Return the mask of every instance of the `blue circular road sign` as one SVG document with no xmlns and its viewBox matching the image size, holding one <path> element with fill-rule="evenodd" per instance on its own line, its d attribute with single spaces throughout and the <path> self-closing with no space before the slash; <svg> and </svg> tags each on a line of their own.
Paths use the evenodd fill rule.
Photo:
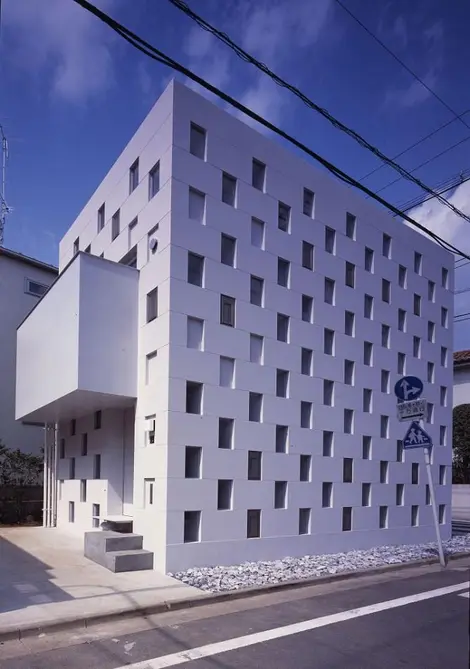
<svg viewBox="0 0 470 669">
<path fill-rule="evenodd" d="M 395 395 L 399 400 L 408 401 L 419 398 L 423 391 L 423 382 L 419 378 L 412 376 L 405 376 L 398 380 L 394 388 Z"/>
</svg>

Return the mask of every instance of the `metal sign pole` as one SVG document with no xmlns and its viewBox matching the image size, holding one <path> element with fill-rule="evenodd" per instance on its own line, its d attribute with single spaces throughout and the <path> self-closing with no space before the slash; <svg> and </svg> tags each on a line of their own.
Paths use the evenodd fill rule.
<svg viewBox="0 0 470 669">
<path fill-rule="evenodd" d="M 424 452 L 428 481 L 430 492 L 432 510 L 437 540 L 440 563 L 442 567 L 446 567 L 446 563 L 440 531 L 438 515 L 431 467 L 431 447 L 425 447 Z"/>
</svg>

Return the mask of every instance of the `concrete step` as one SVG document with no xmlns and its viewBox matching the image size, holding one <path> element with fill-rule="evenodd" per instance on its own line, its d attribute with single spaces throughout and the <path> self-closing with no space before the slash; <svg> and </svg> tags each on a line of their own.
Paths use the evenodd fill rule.
<svg viewBox="0 0 470 669">
<path fill-rule="evenodd" d="M 143 541 L 142 535 L 131 533 L 133 534 L 122 534 L 118 532 L 112 534 L 116 536 L 108 536 L 105 540 L 105 553 L 111 552 L 133 550 L 137 550 L 142 549 Z"/>
<path fill-rule="evenodd" d="M 130 550 L 138 550 L 142 549 L 143 541 L 142 535 L 134 534 L 122 534 L 118 532 L 108 531 L 91 531 L 85 533 L 84 540 L 84 556 L 103 566 L 107 566 L 106 555 L 110 552 Z"/>
<path fill-rule="evenodd" d="M 153 569 L 153 553 L 143 549 L 138 550 L 127 550 L 110 552 L 106 553 L 106 567 L 111 571 L 116 573 L 143 570 L 149 570 Z"/>
</svg>

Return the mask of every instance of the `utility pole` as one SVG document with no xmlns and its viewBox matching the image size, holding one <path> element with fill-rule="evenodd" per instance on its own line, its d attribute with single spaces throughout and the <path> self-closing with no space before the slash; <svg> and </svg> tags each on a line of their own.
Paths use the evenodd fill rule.
<svg viewBox="0 0 470 669">
<path fill-rule="evenodd" d="M 6 178 L 6 166 L 8 158 L 8 143 L 1 124 L 0 125 L 0 136 L 2 157 L 0 189 L 0 247 L 4 245 L 4 229 L 7 215 L 11 210 L 7 204 L 5 192 Z"/>
</svg>

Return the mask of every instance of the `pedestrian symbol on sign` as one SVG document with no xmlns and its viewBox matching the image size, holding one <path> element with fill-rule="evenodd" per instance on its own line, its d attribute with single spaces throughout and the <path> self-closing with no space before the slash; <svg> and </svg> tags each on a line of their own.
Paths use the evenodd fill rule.
<svg viewBox="0 0 470 669">
<path fill-rule="evenodd" d="M 432 446 L 432 441 L 430 437 L 421 427 L 417 422 L 412 422 L 407 432 L 403 441 L 403 448 L 411 448 L 428 447 Z"/>
</svg>

